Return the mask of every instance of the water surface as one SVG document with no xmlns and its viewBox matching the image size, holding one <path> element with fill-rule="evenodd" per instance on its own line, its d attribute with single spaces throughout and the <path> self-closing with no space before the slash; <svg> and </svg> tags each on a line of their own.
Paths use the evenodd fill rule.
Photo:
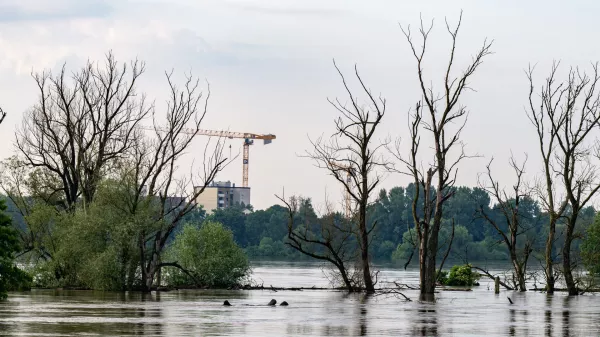
<svg viewBox="0 0 600 337">
<path fill-rule="evenodd" d="M 63 336 L 67 335 L 90 336 L 338 336 L 594 336 L 600 335 L 600 297 L 592 294 L 571 298 L 562 294 L 551 296 L 534 292 L 519 293 L 502 291 L 500 295 L 494 295 L 492 286 L 486 280 L 471 292 L 438 292 L 434 303 L 418 301 L 417 291 L 404 292 L 414 301 L 407 302 L 393 296 L 375 296 L 351 295 L 341 292 L 313 290 L 307 291 L 214 291 L 210 290 L 176 291 L 149 294 L 82 291 L 37 290 L 21 293 L 11 293 L 8 301 L 0 303 L 0 336 Z M 329 285 L 317 263 L 262 262 L 254 267 L 254 279 L 265 286 L 304 287 L 321 287 Z M 398 280 L 403 283 L 416 284 L 418 280 L 417 270 L 402 270 L 385 265 L 380 275 L 380 282 Z M 290 302 L 288 307 L 271 307 L 264 305 L 271 299 Z M 231 307 L 221 306 L 225 298 L 232 303 Z M 508 303 L 507 296 L 511 297 L 513 304 Z"/>
</svg>

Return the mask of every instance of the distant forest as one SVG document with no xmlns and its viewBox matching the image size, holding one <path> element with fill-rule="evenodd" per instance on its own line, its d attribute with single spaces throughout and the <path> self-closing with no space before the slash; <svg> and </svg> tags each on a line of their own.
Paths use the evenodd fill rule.
<svg viewBox="0 0 600 337">
<path fill-rule="evenodd" d="M 488 260 L 495 261 L 510 261 L 507 248 L 498 232 L 482 214 L 486 214 L 496 222 L 502 231 L 508 234 L 507 222 L 498 206 L 492 202 L 488 193 L 480 188 L 456 187 L 456 193 L 444 206 L 444 217 L 440 238 L 440 252 L 446 252 L 452 229 L 452 218 L 455 225 L 453 242 L 448 259 L 458 262 L 463 262 Z M 285 244 L 288 236 L 288 208 L 276 204 L 264 210 L 254 210 L 252 206 L 238 205 L 232 207 L 216 210 L 209 216 L 200 208 L 186 216 L 186 221 L 217 221 L 232 230 L 236 243 L 245 249 L 250 258 L 287 259 L 310 259 Z M 394 187 L 388 190 L 382 189 L 376 199 L 368 208 L 368 219 L 370 227 L 374 224 L 371 245 L 371 257 L 377 261 L 394 261 L 403 265 L 413 253 L 416 237 L 412 220 L 411 207 L 414 185 L 410 184 L 405 187 Z M 547 231 L 548 218 L 536 201 L 529 198 L 523 198 L 519 203 L 523 233 L 518 243 L 532 242 L 533 258 L 543 259 L 543 253 Z M 321 217 L 313 206 L 310 199 L 305 199 L 298 211 L 298 223 L 308 223 L 313 228 L 319 227 L 319 223 L 329 216 Z M 588 206 L 580 215 L 576 232 L 582 235 L 593 221 L 596 213 L 594 207 Z M 564 226 L 558 223 L 555 245 L 556 251 L 560 251 Z M 579 253 L 580 239 L 573 242 L 573 251 Z M 418 259 L 415 254 L 411 262 L 418 263 Z M 245 209 L 252 210 L 248 215 L 244 214 Z M 537 260 L 531 258 L 530 263 Z"/>
</svg>

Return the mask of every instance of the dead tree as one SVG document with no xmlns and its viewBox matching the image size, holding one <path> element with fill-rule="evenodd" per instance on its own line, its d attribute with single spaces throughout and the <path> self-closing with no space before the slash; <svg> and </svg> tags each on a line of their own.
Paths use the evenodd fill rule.
<svg viewBox="0 0 600 337">
<path fill-rule="evenodd" d="M 0 109 L 0 125 L 3 122 L 6 116 L 6 112 L 1 108 Z"/>
<path fill-rule="evenodd" d="M 524 184 L 523 177 L 526 159 L 522 165 L 518 165 L 512 156 L 509 163 L 516 175 L 516 181 L 512 188 L 511 194 L 500 188 L 498 181 L 493 178 L 491 167 L 493 159 L 487 164 L 487 178 L 488 182 L 479 182 L 480 187 L 488 192 L 496 204 L 494 209 L 500 212 L 502 220 L 498 220 L 493 214 L 488 214 L 485 210 L 485 205 L 480 205 L 478 211 L 479 216 L 483 217 L 495 230 L 500 235 L 502 242 L 506 245 L 513 266 L 515 283 L 514 288 L 518 288 L 521 291 L 526 291 L 526 273 L 527 263 L 531 253 L 534 242 L 526 235 L 534 227 L 526 227 L 523 223 L 524 215 L 519 207 L 520 201 L 527 198 L 531 198 L 531 192 Z M 519 238 L 525 236 L 524 243 L 520 249 L 521 240 Z M 506 230 L 503 225 L 503 221 L 506 226 Z"/>
<path fill-rule="evenodd" d="M 436 264 L 438 249 L 438 238 L 443 216 L 443 204 L 454 195 L 453 185 L 456 179 L 459 163 L 468 157 L 465 153 L 463 144 L 460 137 L 467 121 L 467 108 L 459 103 L 462 94 L 469 89 L 469 80 L 489 54 L 492 43 L 485 40 L 482 46 L 473 57 L 472 61 L 458 77 L 452 75 L 455 59 L 455 52 L 458 34 L 462 18 L 462 12 L 457 25 L 453 30 L 446 20 L 446 27 L 452 42 L 449 59 L 443 82 L 443 92 L 439 94 L 434 93 L 433 87 L 427 86 L 424 74 L 424 58 L 430 33 L 433 27 L 433 20 L 429 28 L 425 28 L 422 19 L 419 31 L 423 44 L 419 49 L 414 43 L 410 28 L 402 29 L 417 62 L 417 71 L 422 97 L 410 117 L 410 126 L 411 148 L 408 158 L 401 153 L 399 140 L 392 152 L 407 168 L 399 171 L 413 178 L 416 189 L 412 205 L 412 212 L 419 243 L 420 287 L 421 294 L 433 294 L 436 282 Z M 426 168 L 421 165 L 421 130 L 429 132 L 433 141 L 432 163 Z M 417 205 L 423 205 L 423 212 L 419 214 Z"/>
<path fill-rule="evenodd" d="M 153 105 L 146 104 L 145 96 L 136 92 L 137 81 L 145 69 L 144 63 L 136 60 L 129 65 L 118 63 L 112 53 L 108 53 L 104 65 L 89 62 L 83 68 L 69 76 L 65 65 L 56 77 L 48 71 L 32 74 L 40 92 L 38 102 L 24 115 L 22 127 L 16 132 L 16 144 L 18 155 L 27 166 L 34 168 L 42 168 L 56 176 L 61 182 L 58 190 L 62 195 L 66 209 L 72 209 L 82 195 L 84 203 L 88 204 L 92 201 L 102 174 L 109 169 L 110 163 L 123 156 L 130 147 L 137 135 L 136 127 L 151 111 Z"/>
<path fill-rule="evenodd" d="M 600 118 L 600 93 L 597 87 L 600 76 L 598 72 L 598 63 L 592 65 L 591 76 L 577 68 L 571 68 L 565 81 L 557 80 L 558 62 L 554 62 L 549 75 L 545 80 L 538 94 L 534 94 L 535 88 L 533 77 L 534 67 L 529 67 L 527 74 L 530 85 L 528 117 L 536 129 L 543 162 L 544 179 L 540 182 L 538 190 L 539 198 L 549 215 L 549 232 L 546 243 L 545 258 L 546 288 L 549 294 L 554 292 L 555 280 L 554 266 L 555 260 L 553 245 L 555 241 L 556 225 L 558 221 L 564 221 L 565 226 L 564 241 L 561 254 L 562 266 L 566 285 L 570 295 L 576 295 L 578 291 L 572 273 L 571 244 L 576 237 L 575 228 L 580 213 L 600 188 L 600 177 L 597 173 L 600 155 L 597 134 Z"/>
<path fill-rule="evenodd" d="M 309 199 L 293 196 L 287 199 L 283 196 L 275 196 L 286 205 L 288 212 L 288 231 L 286 244 L 303 254 L 315 259 L 329 262 L 336 268 L 340 278 L 348 292 L 360 291 L 361 285 L 352 275 L 351 270 L 357 258 L 355 247 L 355 232 L 349 220 L 336 213 L 329 207 L 321 219 L 311 219 L 305 214 L 301 214 L 302 210 L 310 203 Z"/>
<path fill-rule="evenodd" d="M 170 97 L 167 107 L 165 123 L 160 123 L 157 116 L 153 112 L 154 130 L 153 135 L 142 138 L 131 147 L 129 153 L 133 161 L 127 164 L 126 175 L 132 177 L 131 193 L 126 203 L 129 213 L 135 214 L 153 206 L 155 214 L 152 224 L 145 226 L 137 233 L 141 272 L 142 290 L 151 292 L 163 267 L 178 266 L 177 262 L 163 262 L 161 258 L 168 239 L 180 223 L 182 218 L 196 207 L 195 201 L 214 180 L 217 174 L 231 161 L 223 155 L 225 143 L 223 139 L 209 140 L 205 145 L 201 172 L 197 175 L 191 173 L 189 179 L 177 173 L 177 164 L 182 155 L 190 148 L 193 138 L 199 130 L 206 114 L 210 91 L 205 95 L 200 88 L 198 80 L 188 76 L 183 88 L 179 89 L 172 81 L 172 75 L 167 72 L 166 77 L 169 85 Z"/>
<path fill-rule="evenodd" d="M 356 224 L 356 234 L 360 249 L 360 263 L 362 268 L 365 291 L 374 293 L 374 284 L 371 271 L 369 251 L 369 236 L 375 224 L 370 226 L 367 222 L 367 208 L 369 204 L 371 195 L 380 182 L 380 172 L 388 165 L 381 156 L 379 151 L 382 145 L 374 144 L 374 138 L 375 132 L 385 114 L 386 102 L 384 98 L 374 96 L 364 83 L 355 65 L 355 74 L 361 89 L 367 98 L 367 105 L 361 105 L 358 99 L 352 92 L 342 73 L 334 62 L 334 65 L 340 76 L 350 102 L 347 106 L 338 99 L 328 100 L 340 115 L 335 121 L 335 127 L 336 131 L 328 141 L 321 138 L 311 142 L 313 150 L 307 153 L 307 157 L 312 158 L 316 163 L 318 167 L 326 169 L 343 187 L 355 204 L 357 211 L 352 217 Z"/>
</svg>

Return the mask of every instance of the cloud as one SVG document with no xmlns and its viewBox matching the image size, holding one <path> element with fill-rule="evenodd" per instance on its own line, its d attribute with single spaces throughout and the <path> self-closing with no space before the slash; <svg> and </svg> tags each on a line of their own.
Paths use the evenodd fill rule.
<svg viewBox="0 0 600 337">
<path fill-rule="evenodd" d="M 79 18 L 86 18 L 107 17 L 112 13 L 113 9 L 106 0 L 88 0 L 84 1 L 78 0 L 55 0 L 51 1 L 45 0 L 20 0 L 18 1 L 0 0 L 0 23 L 6 23 L 26 21 L 37 21 L 60 20 Z"/>
<path fill-rule="evenodd" d="M 292 15 L 315 16 L 325 16 L 329 17 L 342 15 L 348 13 L 348 11 L 340 7 L 336 8 L 324 8 L 300 6 L 294 7 L 287 6 L 283 7 L 279 6 L 269 6 L 257 4 L 242 3 L 230 1 L 228 1 L 227 4 L 235 6 L 245 11 L 274 15 Z"/>
</svg>

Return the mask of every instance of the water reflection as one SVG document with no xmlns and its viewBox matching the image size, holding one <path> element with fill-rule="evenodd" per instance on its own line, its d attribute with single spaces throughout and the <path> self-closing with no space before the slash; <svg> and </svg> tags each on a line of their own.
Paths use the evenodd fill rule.
<svg viewBox="0 0 600 337">
<path fill-rule="evenodd" d="M 546 297 L 546 301 L 545 303 L 546 307 L 544 315 L 545 329 L 545 336 L 550 337 L 554 336 L 553 335 L 553 334 L 552 311 L 553 295 L 547 295 Z"/>
<path fill-rule="evenodd" d="M 357 321 L 359 322 L 359 326 L 360 336 L 367 336 L 368 329 L 367 328 L 367 324 L 368 320 L 367 315 L 367 309 L 368 303 L 372 296 L 368 294 L 364 295 L 363 295 L 360 301 L 360 313 L 359 318 Z"/>
<path fill-rule="evenodd" d="M 163 316 L 162 309 L 160 306 L 144 307 L 137 310 L 134 317 L 137 318 L 138 323 L 134 323 L 134 328 L 133 335 L 143 336 L 156 335 L 160 336 L 164 334 L 162 321 Z M 141 301 L 144 302 L 148 301 L 153 302 L 160 302 L 161 293 L 157 293 L 153 294 L 143 294 Z"/>
<path fill-rule="evenodd" d="M 510 322 L 509 326 L 508 335 L 511 336 L 516 336 L 516 327 L 515 329 L 516 321 L 516 310 L 511 308 L 510 310 L 509 308 L 509 322 Z"/>
<path fill-rule="evenodd" d="M 418 309 L 421 319 L 417 321 L 421 327 L 419 333 L 420 336 L 438 336 L 438 329 L 437 312 L 434 307 L 434 309 Z"/>
<path fill-rule="evenodd" d="M 563 300 L 562 322 L 562 336 L 567 337 L 571 336 L 570 335 L 570 312 L 569 308 L 570 308 L 569 304 L 571 300 L 572 296 L 566 296 Z"/>
</svg>

